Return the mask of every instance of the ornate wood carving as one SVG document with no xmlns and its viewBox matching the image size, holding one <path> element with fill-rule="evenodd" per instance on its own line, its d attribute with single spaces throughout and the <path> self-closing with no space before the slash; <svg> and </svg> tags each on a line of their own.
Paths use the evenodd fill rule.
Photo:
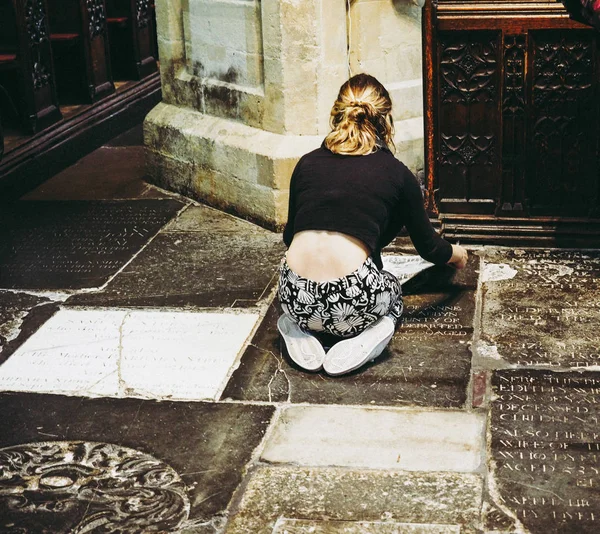
<svg viewBox="0 0 600 534">
<path fill-rule="evenodd" d="M 39 45 L 48 39 L 46 14 L 42 0 L 27 0 L 25 9 L 26 25 L 27 34 L 31 45 Z"/>
<path fill-rule="evenodd" d="M 483 42 L 455 42 L 441 42 L 441 74 L 440 81 L 441 99 L 443 103 L 468 103 L 476 101 L 490 102 L 494 100 L 496 91 L 495 81 L 496 63 L 496 45 L 495 41 Z"/>
<path fill-rule="evenodd" d="M 138 28 L 144 28 L 149 26 L 151 14 L 150 11 L 150 0 L 136 0 L 136 20 Z"/>
<path fill-rule="evenodd" d="M 534 106 L 546 109 L 556 106 L 562 107 L 567 103 L 573 103 L 578 101 L 585 105 L 589 104 L 593 96 L 592 87 L 592 78 L 593 74 L 592 63 L 593 57 L 592 53 L 591 42 L 572 38 L 563 37 L 556 42 L 548 40 L 536 40 L 534 47 L 535 58 L 534 63 L 533 100 Z"/>
<path fill-rule="evenodd" d="M 443 165 L 460 165 L 469 166 L 475 163 L 487 165 L 492 165 L 494 160 L 495 144 L 495 135 L 478 136 L 468 133 L 462 135 L 457 135 L 451 136 L 442 134 L 440 150 L 441 155 L 440 162 Z"/>
<path fill-rule="evenodd" d="M 504 79 L 502 101 L 503 138 L 502 149 L 502 188 L 501 209 L 512 214 L 523 211 L 523 179 L 525 171 L 525 151 L 526 95 L 525 76 L 526 54 L 526 35 L 505 35 L 504 42 Z"/>
<path fill-rule="evenodd" d="M 33 85 L 36 90 L 48 85 L 52 80 L 51 70 L 45 63 L 46 57 L 42 54 L 40 49 L 41 45 L 48 43 L 47 19 L 44 7 L 43 0 L 27 0 L 25 7 L 25 15 L 26 29 L 32 60 L 31 76 L 33 81 Z"/>
<path fill-rule="evenodd" d="M 504 116 L 524 115 L 525 111 L 525 35 L 518 36 L 509 36 L 505 37 L 504 55 L 504 67 L 503 112 Z"/>
<path fill-rule="evenodd" d="M 86 0 L 86 6 L 89 18 L 89 28 L 90 36 L 92 39 L 105 33 L 106 27 L 106 14 L 104 0 Z"/>
</svg>

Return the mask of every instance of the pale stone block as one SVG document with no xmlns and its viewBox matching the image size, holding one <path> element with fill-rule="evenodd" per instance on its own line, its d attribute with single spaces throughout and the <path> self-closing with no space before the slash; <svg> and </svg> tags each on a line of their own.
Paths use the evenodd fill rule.
<svg viewBox="0 0 600 534">
<path fill-rule="evenodd" d="M 244 51 L 251 53 L 258 53 L 262 51 L 262 45 L 260 11 L 260 2 L 222 2 L 214 0 L 210 2 L 191 2 L 188 14 L 191 33 L 190 38 L 198 39 L 202 42 L 215 44 L 227 48 Z"/>
<path fill-rule="evenodd" d="M 201 75 L 215 78 L 222 81 L 257 87 L 261 87 L 263 82 L 262 61 L 262 43 L 260 13 L 255 3 L 218 3 L 199 3 L 189 14 L 188 61 L 190 65 L 201 65 Z"/>
<path fill-rule="evenodd" d="M 388 54 L 384 55 L 384 67 L 389 72 L 394 72 L 394 81 L 407 80 L 411 80 L 422 76 L 421 48 L 420 44 L 407 44 L 402 47 L 402 54 Z"/>
<path fill-rule="evenodd" d="M 391 534 L 460 534 L 461 525 L 419 524 L 402 523 L 394 521 L 351 521 L 296 519 L 289 519 L 281 517 L 275 525 L 272 534 Z"/>
<path fill-rule="evenodd" d="M 0 390 L 39 392 L 70 395 L 123 397 L 129 396 L 194 400 L 215 399 L 219 396 L 237 356 L 254 327 L 259 316 L 255 313 L 206 313 L 108 310 L 60 310 L 17 350 L 0 368 Z"/>
<path fill-rule="evenodd" d="M 388 90 L 393 103 L 393 107 L 392 112 L 395 122 L 413 118 L 421 118 L 423 114 L 423 87 L 421 77 L 413 80 L 408 80 L 403 82 L 386 84 Z"/>
<path fill-rule="evenodd" d="M 483 416 L 470 413 L 442 411 L 406 411 L 394 409 L 382 409 L 333 406 L 288 407 L 282 414 L 268 440 L 262 455 L 263 460 L 273 463 L 289 463 L 308 466 L 335 466 L 381 468 L 396 470 L 417 471 L 474 472 L 480 468 L 484 444 L 485 421 Z"/>
<path fill-rule="evenodd" d="M 473 534 L 480 531 L 483 484 L 480 475 L 460 473 L 417 473 L 388 470 L 333 468 L 316 468 L 289 466 L 261 466 L 249 472 L 243 490 L 231 508 L 225 534 L 271 534 L 282 519 L 295 519 L 307 522 L 314 521 L 317 528 L 322 521 L 343 522 L 382 522 L 401 521 L 405 523 L 447 525 L 451 526 L 450 534 L 458 525 L 463 533 Z M 363 529 L 360 534 L 377 534 L 377 530 Z"/>
<path fill-rule="evenodd" d="M 174 61 L 182 61 L 182 59 L 185 55 L 185 50 L 183 41 L 177 41 L 164 39 L 159 37 L 158 40 L 159 55 L 161 71 L 164 74 Z M 165 79 L 165 82 L 169 83 L 171 81 Z"/>
<path fill-rule="evenodd" d="M 184 38 L 183 17 L 183 11 L 182 0 L 156 0 L 155 3 L 157 26 L 157 34 L 159 38 L 167 40 L 177 41 L 181 42 Z"/>
<path fill-rule="evenodd" d="M 117 396 L 119 391 L 119 330 L 123 322 L 124 312 L 103 310 L 99 311 L 87 311 L 61 310 L 52 317 L 21 346 L 0 368 L 0 390 L 11 391 L 28 391 L 32 392 L 90 396 Z"/>
<path fill-rule="evenodd" d="M 327 66 L 345 66 L 347 59 L 347 32 L 345 20 L 346 20 L 346 0 L 327 0 L 321 2 L 320 19 L 321 23 L 320 32 L 321 52 L 323 64 Z"/>
<path fill-rule="evenodd" d="M 190 162 L 185 162 L 151 150 L 147 150 L 146 155 L 147 177 L 150 182 L 160 187 L 188 196 L 194 196 L 193 180 L 194 172 L 194 164 Z"/>
<path fill-rule="evenodd" d="M 396 150 L 395 156 L 405 164 L 408 168 L 414 172 L 423 168 L 424 154 L 424 126 L 422 117 L 417 117 L 396 122 L 395 127 L 396 133 L 394 139 Z"/>
<path fill-rule="evenodd" d="M 381 24 L 383 2 L 364 2 L 359 1 L 354 3 L 351 7 L 350 14 L 352 27 L 350 37 L 351 48 L 357 55 L 358 60 L 362 62 L 369 59 L 374 59 L 381 56 L 381 39 L 383 38 Z"/>
<path fill-rule="evenodd" d="M 217 400 L 240 351 L 255 325 L 259 316 L 255 313 L 206 313 L 139 311 L 127 312 L 121 331 L 122 351 L 120 369 L 127 396 L 138 396 L 152 398 L 166 398 L 178 400 Z"/>
</svg>

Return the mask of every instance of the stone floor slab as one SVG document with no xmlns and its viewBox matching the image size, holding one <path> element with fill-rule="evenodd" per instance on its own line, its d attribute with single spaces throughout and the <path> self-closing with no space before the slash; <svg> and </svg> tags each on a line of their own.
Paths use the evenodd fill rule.
<svg viewBox="0 0 600 534">
<path fill-rule="evenodd" d="M 21 198 L 25 200 L 100 200 L 123 199 L 156 198 L 172 198 L 174 196 L 160 190 L 144 181 L 146 172 L 145 149 L 142 145 L 115 148 L 102 147 L 89 154 L 70 167 L 59 173 Z"/>
<path fill-rule="evenodd" d="M 95 202 L 78 201 L 18 202 L 2 210 L 0 216 L 3 238 L 0 242 L 0 287 L 12 289 L 73 289 L 99 287 L 121 268 L 170 220 L 185 206 L 181 202 L 174 200 L 138 200 L 133 201 Z"/>
<path fill-rule="evenodd" d="M 600 495 L 597 488 L 600 483 L 600 433 L 598 427 L 600 412 L 600 372 L 557 372 L 538 370 L 507 370 L 494 372 L 492 385 L 495 398 L 492 403 L 491 428 L 491 449 L 492 487 L 497 505 L 514 521 L 513 530 L 539 534 L 557 533 L 574 534 L 596 533 L 600 531 Z"/>
<path fill-rule="evenodd" d="M 388 348 L 374 361 L 347 375 L 333 378 L 323 373 L 306 373 L 293 364 L 283 352 L 276 324 L 280 312 L 277 303 L 273 304 L 224 392 L 224 398 L 281 402 L 331 404 L 368 404 L 402 406 L 410 405 L 423 406 L 461 407 L 465 404 L 470 372 L 471 356 L 469 344 L 472 338 L 477 278 L 477 263 L 473 262 L 463 272 L 448 268 L 430 268 L 406 283 L 405 313 Z"/>
<path fill-rule="evenodd" d="M 261 458 L 269 463 L 287 463 L 310 466 L 341 466 L 412 471 L 474 472 L 480 468 L 484 446 L 484 417 L 472 413 L 439 411 L 435 412 L 396 410 L 374 408 L 311 406 L 307 407 L 289 407 L 283 411 L 265 446 Z"/>
<path fill-rule="evenodd" d="M 30 391 L 91 396 L 137 396 L 149 398 L 194 399 L 213 399 L 220 394 L 232 366 L 258 318 L 256 313 L 199 313 L 132 310 L 88 310 L 68 309 L 60 311 L 50 319 L 17 350 L 0 368 L 0 390 L 13 391 Z"/>
<path fill-rule="evenodd" d="M 460 525 L 420 525 L 404 523 L 400 523 L 393 521 L 348 521 L 290 520 L 283 518 L 277 522 L 272 534 L 395 534 L 460 534 Z"/>
<path fill-rule="evenodd" d="M 136 307 L 160 306 L 179 307 L 183 306 L 206 307 L 255 307 L 259 300 L 266 297 L 275 280 L 276 272 L 284 250 L 280 235 L 213 209 L 201 206 L 190 208 L 162 233 L 101 292 L 77 295 L 68 299 L 67 304 L 78 305 Z"/>
<path fill-rule="evenodd" d="M 244 493 L 235 497 L 238 501 L 232 509 L 232 514 L 225 530 L 225 534 L 272 534 L 280 517 L 288 521 L 295 519 L 307 522 L 374 522 L 391 521 L 421 525 L 427 523 L 452 525 L 452 530 L 459 524 L 462 533 L 474 533 L 479 520 L 482 495 L 482 481 L 478 475 L 451 473 L 406 473 L 383 470 L 353 470 L 335 468 L 261 467 L 251 473 L 244 485 Z"/>
<path fill-rule="evenodd" d="M 547 250 L 488 251 L 485 255 L 482 327 L 482 342 L 477 351 L 484 357 L 488 356 L 514 365 L 571 368 L 591 367 L 600 365 L 600 355 L 598 349 L 600 342 L 600 334 L 596 326 L 600 321 L 600 254 L 596 252 L 586 252 Z"/>
<path fill-rule="evenodd" d="M 8 534 L 19 532 L 65 534 L 75 532 L 94 532 L 102 524 L 106 531 L 128 533 L 155 532 L 174 532 L 180 528 L 189 531 L 223 513 L 242 477 L 243 470 L 262 438 L 273 414 L 273 407 L 230 404 L 160 402 L 132 399 L 86 399 L 53 395 L 0 393 L 2 427 L 0 433 L 0 472 L 11 476 L 0 477 L 0 531 Z"/>
<path fill-rule="evenodd" d="M 23 330 L 23 325 L 30 311 L 37 306 L 49 303 L 49 299 L 42 297 L 27 294 L 4 291 L 0 291 L 0 364 L 5 358 L 3 355 L 8 344 L 20 336 Z"/>
</svg>

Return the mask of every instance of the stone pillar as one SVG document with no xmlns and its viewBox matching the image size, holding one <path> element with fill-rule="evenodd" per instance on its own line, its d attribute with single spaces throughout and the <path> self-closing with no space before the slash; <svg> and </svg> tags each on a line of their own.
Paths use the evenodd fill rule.
<svg viewBox="0 0 600 534">
<path fill-rule="evenodd" d="M 394 111 L 398 126 L 399 157 L 414 168 L 422 161 L 422 125 L 415 136 L 414 124 L 421 123 L 420 36 L 418 7 L 408 7 L 405 0 L 302 0 L 156 0 L 163 101 L 148 116 L 145 123 L 145 141 L 148 153 L 150 179 L 160 186 L 179 192 L 273 228 L 280 227 L 286 220 L 289 180 L 294 166 L 301 155 L 319 146 L 328 131 L 329 113 L 340 86 L 347 79 L 349 62 L 354 72 L 369 72 L 388 84 L 393 96 L 405 101 Z"/>
<path fill-rule="evenodd" d="M 397 149 L 396 156 L 415 172 L 423 168 L 423 105 L 421 10 L 425 0 L 353 0 L 350 4 L 349 35 L 350 64 L 352 74 L 366 72 L 374 76 L 383 83 L 390 93 L 393 104 L 393 114 L 396 132 L 395 140 Z"/>
</svg>

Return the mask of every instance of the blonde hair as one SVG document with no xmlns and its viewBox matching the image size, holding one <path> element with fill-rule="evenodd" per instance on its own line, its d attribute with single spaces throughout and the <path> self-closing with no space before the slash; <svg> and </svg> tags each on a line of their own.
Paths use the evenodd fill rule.
<svg viewBox="0 0 600 534">
<path fill-rule="evenodd" d="M 378 144 L 383 144 L 393 152 L 395 148 L 393 140 L 394 128 L 391 114 L 392 104 L 388 91 L 376 78 L 367 74 L 358 74 L 351 78 L 341 86 L 337 99 L 332 108 L 330 118 L 330 125 L 332 130 L 327 136 L 324 143 L 327 148 L 334 153 L 346 155 L 363 155 L 368 154 L 376 150 Z"/>
</svg>

